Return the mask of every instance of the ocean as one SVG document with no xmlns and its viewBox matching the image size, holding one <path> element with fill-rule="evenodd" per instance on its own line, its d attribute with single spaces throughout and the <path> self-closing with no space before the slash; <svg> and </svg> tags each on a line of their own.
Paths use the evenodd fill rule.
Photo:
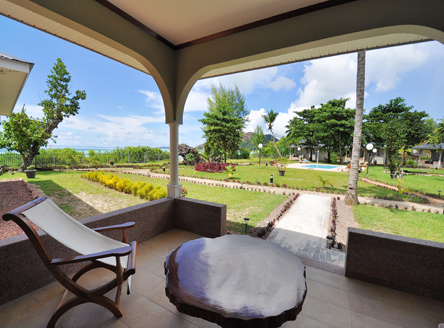
<svg viewBox="0 0 444 328">
<path fill-rule="evenodd" d="M 89 148 L 79 147 L 46 147 L 42 149 L 46 149 L 44 150 L 53 149 L 58 149 L 69 148 L 73 148 L 77 151 L 82 152 L 87 155 L 90 150 L 94 150 L 96 152 L 109 152 L 117 148 L 113 147 L 115 148 L 109 147 L 93 147 Z M 168 151 L 169 153 L 169 147 L 151 147 L 154 148 L 158 148 L 162 150 L 163 151 Z M 8 151 L 5 149 L 0 149 L 0 154 L 5 153 Z"/>
</svg>

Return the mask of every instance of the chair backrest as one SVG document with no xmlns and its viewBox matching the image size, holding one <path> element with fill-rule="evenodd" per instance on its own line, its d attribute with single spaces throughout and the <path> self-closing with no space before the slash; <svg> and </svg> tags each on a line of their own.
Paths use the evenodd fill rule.
<svg viewBox="0 0 444 328">
<path fill-rule="evenodd" d="M 105 236 L 87 227 L 76 220 L 63 211 L 50 199 L 45 197 L 45 199 L 39 199 L 40 201 L 33 206 L 24 210 L 20 213 L 52 237 L 67 247 L 83 255 L 98 253 L 126 246 L 128 245 Z M 115 266 L 116 262 L 114 257 L 99 259 L 99 261 Z M 126 267 L 127 261 L 127 257 L 122 257 L 121 261 L 122 266 Z"/>
</svg>

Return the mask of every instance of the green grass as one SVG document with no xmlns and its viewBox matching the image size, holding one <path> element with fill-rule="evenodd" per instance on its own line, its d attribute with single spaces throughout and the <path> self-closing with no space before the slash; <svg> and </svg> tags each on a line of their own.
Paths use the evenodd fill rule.
<svg viewBox="0 0 444 328">
<path fill-rule="evenodd" d="M 225 204 L 227 205 L 227 229 L 236 232 L 243 232 L 245 227 L 243 218 L 250 217 L 250 227 L 255 226 L 257 222 L 264 220 L 274 208 L 283 202 L 287 196 L 257 192 L 209 186 L 183 182 L 182 186 L 186 188 L 188 192 L 187 197 L 207 201 Z M 55 197 L 62 199 L 73 194 L 84 193 L 92 195 L 99 195 L 107 198 L 112 202 L 117 203 L 121 202 L 127 206 L 123 207 L 144 203 L 145 201 L 131 195 L 126 195 L 102 186 L 100 184 L 89 181 L 80 177 L 82 173 L 77 171 L 57 172 L 47 171 L 49 172 L 38 172 L 35 179 L 27 179 L 25 173 L 17 173 L 11 177 L 8 173 L 0 176 L 0 180 L 15 178 L 21 178 L 37 185 L 41 188 L 46 195 Z M 155 179 L 142 176 L 126 174 L 118 174 L 120 177 L 129 179 L 133 181 L 143 181 L 161 185 L 165 187 L 168 182 L 166 179 Z M 68 203 L 63 203 L 62 208 L 75 217 L 72 206 Z"/>
<path fill-rule="evenodd" d="M 433 176 L 411 175 L 403 175 L 404 181 L 402 185 L 404 188 L 408 188 L 412 190 L 417 190 L 422 193 L 428 193 L 438 195 L 438 190 L 442 190 L 441 195 L 444 195 L 444 176 Z M 372 165 L 369 169 L 369 178 L 379 181 L 397 186 L 396 180 L 392 180 L 389 174 L 382 171 L 386 170 L 381 166 L 372 167 Z M 439 173 L 443 174 L 444 170 L 424 170 L 424 171 L 415 169 L 414 172 L 428 172 Z M 360 177 L 365 177 L 366 173 L 364 172 L 360 174 Z"/>
<path fill-rule="evenodd" d="M 257 165 L 240 166 L 236 166 L 236 177 L 232 180 L 240 180 L 242 183 L 248 181 L 256 184 L 256 179 L 262 184 L 265 182 L 270 183 L 270 175 L 273 175 L 274 183 L 285 184 L 290 187 L 296 187 L 300 189 L 316 190 L 316 188 L 323 188 L 322 184 L 318 177 L 319 175 L 325 180 L 331 180 L 333 187 L 326 186 L 325 190 L 336 193 L 345 193 L 348 187 L 349 178 L 349 174 L 342 172 L 332 172 L 316 170 L 311 170 L 287 168 L 284 176 L 279 176 L 275 167 L 261 165 L 261 167 Z M 383 188 L 359 181 L 358 184 L 359 195 L 374 197 L 381 197 L 396 196 L 397 192 L 391 191 Z M 227 173 L 217 173 L 197 172 L 191 167 L 186 167 L 179 170 L 179 174 L 183 176 L 188 176 L 215 179 L 223 179 L 227 178 Z M 404 194 L 404 199 L 411 199 Z"/>
<path fill-rule="evenodd" d="M 356 220 L 359 224 L 359 228 L 362 229 L 375 231 L 415 238 L 440 242 L 444 242 L 444 215 L 431 213 L 406 211 L 402 210 L 383 208 L 364 205 L 358 205 L 353 207 L 353 212 Z"/>
</svg>

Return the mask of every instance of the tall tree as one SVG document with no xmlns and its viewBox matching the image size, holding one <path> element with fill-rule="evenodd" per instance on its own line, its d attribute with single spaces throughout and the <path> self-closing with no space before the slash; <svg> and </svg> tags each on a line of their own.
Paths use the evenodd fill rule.
<svg viewBox="0 0 444 328">
<path fill-rule="evenodd" d="M 262 116 L 266 122 L 268 130 L 269 130 L 272 135 L 273 139 L 272 144 L 273 142 L 274 147 L 276 150 L 280 159 L 280 164 L 279 163 L 277 160 L 276 163 L 279 169 L 280 165 L 283 170 L 284 169 L 283 156 L 282 156 L 280 151 L 276 144 L 276 138 L 273 130 L 273 126 L 278 114 L 276 111 L 275 113 L 272 109 Z"/>
<path fill-rule="evenodd" d="M 54 141 L 57 136 L 53 135 L 53 132 L 64 119 L 78 113 L 79 107 L 79 100 L 87 99 L 85 91 L 76 91 L 74 96 L 70 97 L 71 93 L 69 89 L 69 85 L 71 77 L 64 64 L 59 57 L 46 81 L 47 85 L 46 93 L 49 98 L 40 102 L 38 105 L 43 107 L 44 115 L 42 119 L 29 117 L 23 107 L 21 113 L 14 113 L 10 116 L 9 120 L 2 123 L 4 130 L 0 137 L 0 148 L 5 148 L 11 151 L 18 151 L 24 159 L 20 169 L 23 170 L 32 164 L 34 157 L 39 154 L 40 147 L 45 147 L 50 139 Z"/>
<path fill-rule="evenodd" d="M 262 127 L 258 124 L 255 129 L 254 132 L 253 136 L 251 140 L 252 143 L 256 149 L 260 148 L 257 146 L 260 144 L 265 144 L 265 140 L 266 140 Z"/>
<path fill-rule="evenodd" d="M 441 166 L 442 156 L 442 152 L 444 144 L 444 119 L 441 120 L 441 121 L 433 132 L 434 133 L 430 134 L 427 141 L 432 144 L 438 146 L 439 157 L 438 162 L 438 166 L 440 167 Z"/>
<path fill-rule="evenodd" d="M 227 89 L 220 85 L 220 88 L 212 87 L 212 97 L 207 99 L 208 103 L 208 112 L 204 112 L 204 119 L 198 120 L 204 124 L 202 128 L 206 141 L 206 148 L 210 148 L 212 153 L 216 153 L 221 152 L 224 156 L 224 161 L 226 162 L 228 153 L 232 153 L 238 150 L 241 143 L 243 134 L 242 132 L 248 119 L 247 115 L 248 113 L 245 104 L 245 100 L 236 87 L 235 90 Z"/>
<path fill-rule="evenodd" d="M 313 152 L 314 147 L 320 144 L 319 128 L 319 123 L 316 117 L 319 117 L 321 109 L 313 106 L 309 109 L 305 109 L 301 111 L 295 113 L 298 115 L 288 122 L 290 123 L 286 126 L 287 130 L 287 135 L 293 142 L 301 145 L 310 149 L 310 159 L 312 158 Z"/>
<path fill-rule="evenodd" d="M 371 132 L 372 137 L 379 143 L 385 145 L 390 171 L 393 173 L 399 169 L 403 163 L 406 151 L 410 148 L 424 141 L 431 132 L 432 125 L 427 121 L 428 115 L 426 112 L 413 110 L 413 106 L 407 106 L 403 98 L 398 97 L 389 101 L 387 104 L 381 104 L 374 108 L 365 116 L 366 122 L 366 126 Z M 402 156 L 398 162 L 398 151 L 402 150 Z"/>
<path fill-rule="evenodd" d="M 365 84 L 365 51 L 359 51 L 357 54 L 357 80 L 356 103 L 355 122 L 353 140 L 352 158 L 349 178 L 349 182 L 345 200 L 348 205 L 357 204 L 359 203 L 358 198 L 358 186 L 359 164 L 360 151 L 361 147 L 362 126 L 364 106 Z"/>
</svg>

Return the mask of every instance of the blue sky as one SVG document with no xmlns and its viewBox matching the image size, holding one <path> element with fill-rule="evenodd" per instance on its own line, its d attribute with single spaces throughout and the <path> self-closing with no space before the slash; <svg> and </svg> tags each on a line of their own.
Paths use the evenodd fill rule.
<svg viewBox="0 0 444 328">
<path fill-rule="evenodd" d="M 162 100 L 157 86 L 152 77 L 85 49 L 0 15 L 0 50 L 35 64 L 14 110 L 19 111 L 24 105 L 30 115 L 41 116 L 42 112 L 37 104 L 45 97 L 46 79 L 57 58 L 61 57 L 72 77 L 71 90 L 86 90 L 87 99 L 81 102 L 79 114 L 63 121 L 55 133 L 58 137 L 56 147 L 76 147 L 89 148 L 144 145 L 155 146 L 169 146 L 169 129 L 165 122 Z M 285 125 L 295 115 L 294 111 L 317 106 L 333 98 L 350 97 L 347 107 L 355 108 L 356 70 L 356 54 L 349 54 L 203 80 L 197 82 L 192 89 L 185 105 L 184 124 L 180 126 L 179 142 L 195 146 L 203 143 L 200 119 L 207 107 L 206 100 L 209 96 L 211 84 L 234 88 L 236 84 L 245 96 L 250 115 L 250 121 L 245 131 L 253 131 L 258 123 L 265 129 L 265 125 L 261 115 L 270 109 L 279 112 L 275 128 L 278 137 L 285 133 Z M 419 44 L 368 51 L 366 58 L 366 95 L 364 103 L 367 112 L 372 108 L 395 97 L 404 97 L 407 104 L 418 110 L 425 111 L 436 120 L 444 118 L 444 45 L 436 41 Z"/>
</svg>

